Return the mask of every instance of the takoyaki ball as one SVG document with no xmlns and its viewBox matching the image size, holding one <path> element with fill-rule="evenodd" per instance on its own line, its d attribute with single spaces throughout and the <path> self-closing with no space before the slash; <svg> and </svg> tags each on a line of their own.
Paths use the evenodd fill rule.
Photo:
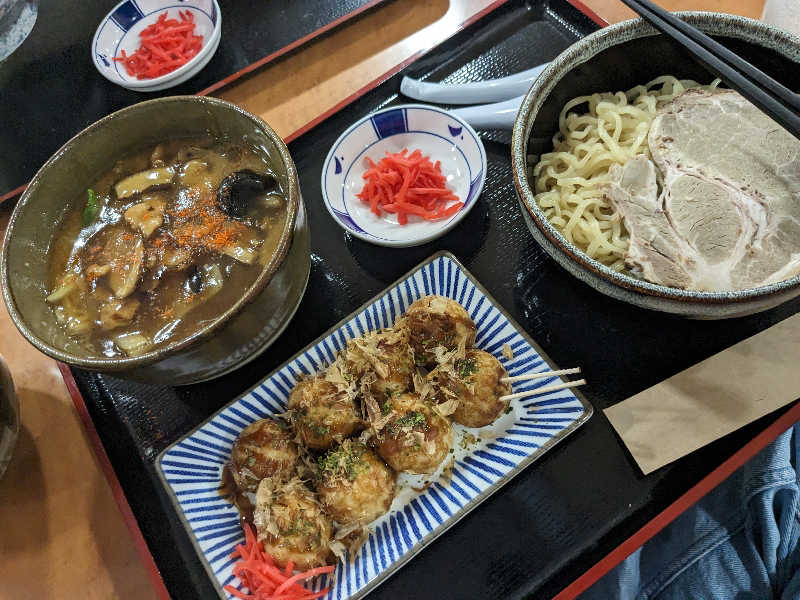
<svg viewBox="0 0 800 600">
<path fill-rule="evenodd" d="M 457 406 L 454 412 L 450 415 L 454 421 L 468 427 L 482 427 L 491 423 L 504 411 L 508 408 L 509 402 L 500 400 L 501 397 L 511 393 L 511 385 L 500 380 L 508 375 L 500 361 L 491 354 L 477 349 L 467 350 L 464 358 L 456 360 L 450 369 L 438 369 L 432 373 L 437 390 L 436 401 L 457 400 Z"/>
<path fill-rule="evenodd" d="M 321 450 L 326 449 L 363 428 L 363 423 L 353 397 L 337 385 L 318 377 L 299 382 L 290 393 L 288 400 L 289 415 L 296 432 L 304 445 L 309 448 Z"/>
<path fill-rule="evenodd" d="M 402 318 L 402 324 L 408 328 L 410 333 L 410 344 L 414 352 L 416 365 L 431 367 L 436 364 L 435 348 L 442 345 L 448 350 L 453 350 L 463 341 L 466 348 L 470 348 L 474 343 L 476 335 L 476 326 L 465 309 L 458 302 L 441 296 L 432 295 L 421 298 L 410 305 Z"/>
<path fill-rule="evenodd" d="M 434 472 L 447 455 L 453 443 L 453 431 L 449 420 L 436 413 L 431 407 L 420 400 L 418 395 L 410 392 L 390 397 L 386 409 L 395 412 L 387 423 L 375 436 L 377 452 L 393 470 L 420 474 Z"/>
<path fill-rule="evenodd" d="M 359 379 L 369 375 L 371 381 L 369 385 L 372 394 L 382 397 L 403 392 L 411 387 L 413 374 L 415 370 L 413 354 L 409 346 L 409 331 L 403 327 L 369 332 L 359 338 L 354 338 L 348 342 L 345 361 L 347 370 Z"/>
<path fill-rule="evenodd" d="M 273 480 L 266 479 L 259 485 L 256 495 L 256 504 L 254 512 L 254 522 L 259 540 L 263 542 L 264 550 L 281 568 L 292 561 L 297 569 L 302 571 L 312 568 L 327 565 L 332 559 L 330 544 L 333 528 L 331 520 L 324 512 L 313 494 L 298 478 L 276 488 Z"/>
<path fill-rule="evenodd" d="M 317 494 L 324 509 L 334 520 L 343 525 L 357 522 L 367 524 L 388 511 L 395 494 L 395 473 L 371 450 L 362 441 L 347 439 L 339 446 L 332 449 L 318 460 Z"/>
<path fill-rule="evenodd" d="M 254 492 L 263 478 L 270 477 L 285 481 L 293 476 L 298 459 L 298 449 L 292 432 L 284 422 L 270 419 L 264 419 L 255 422 L 243 429 L 232 448 L 231 461 L 231 471 L 237 487 L 244 492 Z"/>
</svg>

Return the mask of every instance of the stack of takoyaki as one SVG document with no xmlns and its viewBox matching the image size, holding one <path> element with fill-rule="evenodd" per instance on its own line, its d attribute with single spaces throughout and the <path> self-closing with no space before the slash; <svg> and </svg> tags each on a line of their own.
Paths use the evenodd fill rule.
<svg viewBox="0 0 800 600">
<path fill-rule="evenodd" d="M 291 561 L 302 570 L 332 561 L 336 525 L 340 533 L 359 529 L 388 511 L 394 498 L 397 472 L 429 474 L 437 470 L 454 445 L 451 419 L 471 428 L 491 424 L 509 405 L 498 398 L 511 392 L 502 379 L 507 372 L 493 355 L 472 348 L 477 330 L 465 309 L 456 302 L 439 296 L 427 296 L 413 303 L 392 328 L 374 331 L 351 340 L 324 372 L 298 382 L 288 397 L 288 412 L 279 420 L 261 420 L 244 429 L 234 445 L 230 467 L 240 492 L 255 492 L 254 524 L 266 550 L 281 567 Z"/>
</svg>

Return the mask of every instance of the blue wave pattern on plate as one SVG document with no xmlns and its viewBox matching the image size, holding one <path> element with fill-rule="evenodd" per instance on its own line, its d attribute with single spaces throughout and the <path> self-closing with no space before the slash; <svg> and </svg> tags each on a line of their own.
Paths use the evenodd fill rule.
<svg viewBox="0 0 800 600">
<path fill-rule="evenodd" d="M 521 333 L 474 283 L 463 268 L 446 253 L 434 257 L 332 332 L 296 356 L 252 390 L 229 405 L 163 453 L 158 463 L 170 492 L 186 522 L 187 528 L 218 587 L 238 583 L 231 571 L 233 564 L 230 554 L 243 537 L 236 509 L 218 493 L 221 472 L 236 436 L 247 424 L 285 411 L 288 394 L 300 376 L 316 372 L 333 360 L 335 353 L 344 348 L 348 340 L 375 328 L 390 327 L 412 302 L 425 295 L 438 294 L 456 300 L 467 309 L 477 326 L 476 346 L 498 357 L 512 376 L 551 369 Z M 332 584 L 327 600 L 360 598 L 414 554 L 590 416 L 591 410 L 568 389 L 515 401 L 513 424 L 498 432 L 455 463 L 449 481 L 442 477 L 399 509 L 372 523 L 369 538 L 352 562 L 338 564 L 332 582 L 328 577 L 316 578 L 314 592 Z M 514 384 L 514 393 L 553 384 L 557 378 L 552 377 Z M 508 361 L 501 353 L 505 343 L 512 348 L 514 357 Z"/>
<path fill-rule="evenodd" d="M 141 10 L 134 0 L 132 0 L 121 5 L 111 14 L 110 19 L 123 30 L 127 32 L 130 28 L 144 16 Z"/>
<path fill-rule="evenodd" d="M 380 139 L 407 132 L 408 128 L 406 109 L 401 108 L 378 113 L 370 119 L 377 135 L 378 139 Z"/>
</svg>

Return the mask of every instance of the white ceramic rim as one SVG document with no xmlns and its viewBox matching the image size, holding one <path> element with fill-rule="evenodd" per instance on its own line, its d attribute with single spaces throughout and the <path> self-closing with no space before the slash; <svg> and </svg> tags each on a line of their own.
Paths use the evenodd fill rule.
<svg viewBox="0 0 800 600">
<path fill-rule="evenodd" d="M 177 78 L 196 68 L 200 69 L 208 63 L 209 53 L 214 54 L 221 38 L 221 28 L 222 14 L 217 0 L 211 0 L 217 17 L 212 33 L 208 40 L 205 40 L 200 52 L 185 64 L 166 74 L 156 78 L 145 80 L 135 80 L 129 81 L 113 78 L 100 67 L 95 50 L 101 30 L 105 24 L 119 7 L 131 0 L 120 0 L 101 20 L 92 39 L 91 46 L 92 62 L 100 74 L 108 80 L 117 85 L 135 91 L 155 91 L 168 88 L 183 82 L 192 75 L 188 75 L 178 81 L 173 81 Z M 151 15 L 177 6 L 172 3 L 147 14 L 142 18 L 146 18 Z M 182 7 L 194 10 L 201 10 L 193 6 Z M 198 66 L 199 62 L 205 58 L 203 64 Z"/>
<path fill-rule="evenodd" d="M 452 230 L 466 215 L 475 205 L 482 191 L 486 179 L 487 159 L 485 148 L 481 139 L 473 128 L 459 116 L 438 106 L 414 103 L 410 104 L 393 105 L 380 110 L 369 113 L 352 124 L 340 135 L 332 145 L 324 162 L 321 174 L 321 188 L 324 204 L 329 213 L 337 224 L 350 234 L 364 241 L 380 246 L 400 248 L 418 246 L 438 238 Z M 422 109 L 440 113 L 458 122 L 474 139 L 478 147 L 481 161 L 481 168 L 478 176 L 474 195 L 471 201 L 467 203 L 440 228 L 433 231 L 429 234 L 402 240 L 388 240 L 375 237 L 369 234 L 355 230 L 340 220 L 338 215 L 331 205 L 325 183 L 325 175 L 339 145 L 358 127 L 369 119 L 377 115 L 394 110 L 411 109 Z"/>
<path fill-rule="evenodd" d="M 164 90 L 181 84 L 187 81 L 202 70 L 210 61 L 219 45 L 221 39 L 221 35 L 216 35 L 208 45 L 209 52 L 202 56 L 199 62 L 191 69 L 179 77 L 151 87 L 137 88 L 131 87 L 119 83 L 117 84 L 132 91 L 144 93 L 154 92 Z M 192 59 L 200 57 L 198 55 Z"/>
</svg>

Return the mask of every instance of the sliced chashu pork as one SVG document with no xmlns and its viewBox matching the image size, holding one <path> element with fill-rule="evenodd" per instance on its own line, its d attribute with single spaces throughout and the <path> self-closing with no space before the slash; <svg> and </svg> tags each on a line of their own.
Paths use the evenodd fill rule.
<svg viewBox="0 0 800 600">
<path fill-rule="evenodd" d="M 652 123 L 648 139 L 653 162 L 642 156 L 611 170 L 613 181 L 606 194 L 622 215 L 631 240 L 625 263 L 647 280 L 673 287 L 714 291 L 744 289 L 779 281 L 800 273 L 800 143 L 734 91 L 713 93 L 691 89 L 663 107 Z"/>
</svg>

